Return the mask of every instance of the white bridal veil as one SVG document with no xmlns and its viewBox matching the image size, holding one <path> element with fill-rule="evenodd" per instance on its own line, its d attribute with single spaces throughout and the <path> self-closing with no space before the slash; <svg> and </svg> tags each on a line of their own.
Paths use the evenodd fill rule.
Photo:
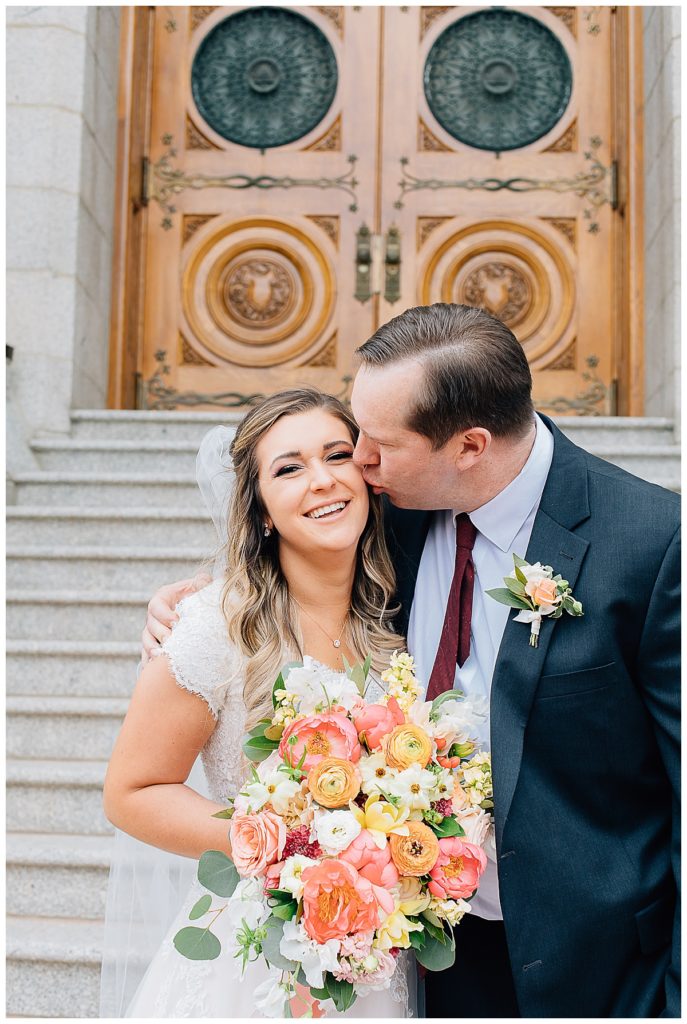
<svg viewBox="0 0 687 1024">
<path fill-rule="evenodd" d="M 197 862 L 145 844 L 117 829 L 115 833 L 106 901 L 99 1016 L 103 1018 L 123 1017 L 147 968 L 177 912 L 196 873 Z M 233 430 L 225 426 L 216 426 L 203 437 L 196 461 L 196 475 L 203 499 L 213 520 L 221 547 L 225 544 L 228 534 L 227 520 L 228 502 L 233 479 L 230 452 Z M 198 757 L 186 782 L 188 786 L 205 796 L 210 796 L 201 762 Z M 217 577 L 224 570 L 220 556 L 215 561 L 214 573 Z"/>
</svg>

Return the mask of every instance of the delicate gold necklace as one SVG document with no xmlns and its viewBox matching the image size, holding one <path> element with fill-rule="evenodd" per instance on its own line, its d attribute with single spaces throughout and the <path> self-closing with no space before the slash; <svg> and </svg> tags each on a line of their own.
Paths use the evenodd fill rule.
<svg viewBox="0 0 687 1024">
<path fill-rule="evenodd" d="M 323 633 L 329 640 L 335 649 L 341 648 L 341 641 L 346 625 L 347 617 L 345 618 L 340 632 L 338 638 L 334 639 L 314 617 L 293 597 L 291 598 L 299 608 Z"/>
</svg>

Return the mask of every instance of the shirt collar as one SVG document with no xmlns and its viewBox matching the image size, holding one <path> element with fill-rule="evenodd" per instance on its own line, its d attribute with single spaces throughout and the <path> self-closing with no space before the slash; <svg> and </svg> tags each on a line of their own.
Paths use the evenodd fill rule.
<svg viewBox="0 0 687 1024">
<path fill-rule="evenodd" d="M 532 511 L 539 503 L 550 468 L 554 449 L 553 437 L 539 416 L 535 414 L 536 434 L 534 443 L 528 459 L 519 474 L 498 494 L 487 503 L 470 513 L 470 518 L 477 530 L 492 543 L 504 552 L 510 552 L 514 541 Z"/>
</svg>

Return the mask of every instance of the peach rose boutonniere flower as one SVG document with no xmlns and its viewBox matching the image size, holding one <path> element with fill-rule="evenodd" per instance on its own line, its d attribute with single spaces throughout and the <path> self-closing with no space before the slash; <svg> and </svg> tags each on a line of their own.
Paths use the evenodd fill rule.
<svg viewBox="0 0 687 1024">
<path fill-rule="evenodd" d="M 531 627 L 529 645 L 537 648 L 542 618 L 547 615 L 554 619 L 559 618 L 565 612 L 573 617 L 583 616 L 582 604 L 574 598 L 567 580 L 563 579 L 560 574 L 555 575 L 552 567 L 538 562 L 532 565 L 514 554 L 514 574 L 504 578 L 505 588 L 496 588 L 485 592 L 500 603 L 519 610 L 514 621 L 529 623 Z"/>
</svg>

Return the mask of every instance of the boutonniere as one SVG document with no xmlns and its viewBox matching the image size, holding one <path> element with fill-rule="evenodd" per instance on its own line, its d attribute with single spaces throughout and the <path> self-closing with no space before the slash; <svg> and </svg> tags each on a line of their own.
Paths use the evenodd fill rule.
<svg viewBox="0 0 687 1024">
<path fill-rule="evenodd" d="M 514 554 L 514 575 L 505 577 L 506 588 L 487 590 L 487 594 L 500 603 L 520 610 L 514 621 L 531 623 L 529 645 L 537 648 L 542 616 L 558 618 L 565 612 L 575 617 L 583 615 L 582 604 L 574 598 L 567 580 L 563 579 L 560 574 L 555 575 L 551 566 L 542 565 L 538 562 L 532 565 Z"/>
</svg>

